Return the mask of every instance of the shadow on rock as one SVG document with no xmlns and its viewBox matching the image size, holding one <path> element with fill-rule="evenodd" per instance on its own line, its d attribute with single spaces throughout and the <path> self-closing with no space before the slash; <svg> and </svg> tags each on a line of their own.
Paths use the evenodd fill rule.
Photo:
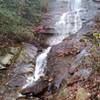
<svg viewBox="0 0 100 100">
<path fill-rule="evenodd" d="M 48 82 L 46 81 L 40 80 L 38 81 L 33 83 L 32 85 L 28 86 L 22 90 L 21 89 L 21 94 L 24 95 L 29 96 L 33 96 L 38 97 L 44 94 L 44 93 L 47 89 L 48 85 Z"/>
</svg>

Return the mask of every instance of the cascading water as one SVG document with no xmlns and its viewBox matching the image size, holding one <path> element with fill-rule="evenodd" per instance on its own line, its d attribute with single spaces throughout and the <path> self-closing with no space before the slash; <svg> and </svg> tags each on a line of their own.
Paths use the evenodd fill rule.
<svg viewBox="0 0 100 100">
<path fill-rule="evenodd" d="M 46 61 L 47 57 L 47 56 L 51 49 L 51 47 L 49 47 L 45 50 L 44 51 L 44 52 L 40 54 L 37 58 L 36 63 L 36 67 L 35 71 L 34 76 L 35 81 L 37 81 L 40 77 L 44 75 L 43 73 L 44 71 L 45 66 L 46 68 L 47 59 Z"/>
<path fill-rule="evenodd" d="M 48 43 L 51 45 L 55 45 L 61 42 L 63 39 L 71 34 L 75 34 L 76 32 L 82 28 L 82 21 L 80 16 L 80 12 L 83 11 L 84 11 L 86 10 L 82 8 L 81 5 L 81 0 L 56 0 L 60 2 L 64 2 L 68 3 L 68 8 L 66 12 L 62 13 L 62 14 L 59 19 L 55 24 L 54 26 L 57 33 L 58 34 L 56 34 L 48 40 Z"/>
<path fill-rule="evenodd" d="M 83 0 L 70 0 L 69 5 L 71 7 L 68 7 L 72 9 L 71 10 L 75 11 L 81 9 L 81 1 Z"/>
<path fill-rule="evenodd" d="M 56 2 L 64 2 L 68 3 L 68 8 L 70 8 L 66 10 L 68 11 L 61 13 L 63 14 L 59 16 L 59 20 L 56 22 L 55 23 L 54 27 L 57 33 L 58 34 L 56 34 L 47 41 L 49 43 L 50 47 L 49 47 L 42 52 L 37 58 L 36 61 L 36 65 L 34 75 L 33 74 L 34 78 L 30 78 L 30 81 L 28 81 L 27 85 L 24 86 L 24 88 L 28 85 L 32 83 L 33 81 L 37 81 L 41 76 L 44 76 L 44 70 L 46 66 L 47 62 L 47 58 L 48 54 L 50 51 L 53 45 L 60 43 L 63 39 L 71 34 L 75 34 L 82 26 L 82 22 L 80 16 L 79 10 L 81 9 L 81 0 L 56 0 Z"/>
</svg>

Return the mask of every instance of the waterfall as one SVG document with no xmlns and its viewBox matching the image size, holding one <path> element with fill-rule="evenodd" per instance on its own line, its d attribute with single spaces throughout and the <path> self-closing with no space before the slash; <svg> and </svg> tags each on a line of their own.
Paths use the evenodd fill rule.
<svg viewBox="0 0 100 100">
<path fill-rule="evenodd" d="M 67 1 L 68 3 L 69 8 L 68 11 L 64 12 L 61 16 L 60 14 L 59 21 L 55 22 L 55 23 L 54 27 L 57 33 L 57 35 L 56 33 L 53 37 L 49 38 L 47 42 L 49 43 L 50 47 L 49 47 L 43 51 L 40 55 L 37 56 L 35 70 L 33 77 L 34 75 L 34 78 L 32 78 L 30 83 L 32 83 L 32 81 L 36 81 L 42 76 L 44 76 L 44 69 L 46 68 L 47 62 L 47 58 L 48 54 L 52 48 L 52 46 L 57 44 L 61 42 L 63 39 L 71 34 L 76 33 L 82 26 L 82 22 L 80 18 L 79 10 L 81 7 L 81 0 L 56 0 L 56 2 L 60 2 Z"/>
<path fill-rule="evenodd" d="M 81 6 L 81 0 L 70 0 L 68 4 L 69 8 L 67 12 L 64 12 L 61 16 L 59 21 L 57 23 L 56 21 L 55 28 L 58 34 L 63 35 L 65 37 L 71 34 L 73 34 L 77 32 L 78 30 L 82 28 L 82 21 L 80 17 L 80 10 L 82 9 Z"/>
<path fill-rule="evenodd" d="M 83 0 L 70 0 L 69 5 L 70 7 L 68 8 L 72 8 L 70 9 L 75 11 L 80 9 L 81 7 L 81 1 Z"/>
<path fill-rule="evenodd" d="M 68 37 L 68 33 L 70 32 L 75 33 L 82 27 L 82 20 L 81 22 L 78 10 L 80 9 L 81 4 L 81 0 L 74 0 L 74 2 L 73 4 L 73 0 L 57 0 L 58 2 L 61 1 L 67 1 L 71 2 L 69 3 L 72 9 L 71 8 L 72 12 L 68 11 L 62 14 L 58 22 L 55 23 L 55 30 L 56 30 L 58 34 L 53 37 L 51 37 L 53 38 L 48 40 L 51 42 L 49 45 L 54 45 L 60 43 L 67 35 Z M 44 69 L 46 66 L 47 62 L 47 58 L 48 54 L 50 51 L 52 47 L 49 47 L 44 51 L 37 57 L 35 71 L 34 75 L 35 79 L 36 80 L 37 80 L 42 76 L 44 76 L 43 71 L 44 73 Z M 71 25 L 72 20 L 74 20 L 74 26 Z M 73 31 L 71 31 L 72 29 L 73 27 Z M 75 14 L 74 12 L 75 12 L 76 12 Z M 74 14 L 73 16 L 73 12 Z"/>
<path fill-rule="evenodd" d="M 36 64 L 34 76 L 35 81 L 36 81 L 42 76 L 44 76 L 43 72 L 44 73 L 45 66 L 46 68 L 47 60 L 47 56 L 51 49 L 51 47 L 49 47 L 42 52 L 44 53 L 42 53 L 38 56 L 36 60 Z"/>
</svg>

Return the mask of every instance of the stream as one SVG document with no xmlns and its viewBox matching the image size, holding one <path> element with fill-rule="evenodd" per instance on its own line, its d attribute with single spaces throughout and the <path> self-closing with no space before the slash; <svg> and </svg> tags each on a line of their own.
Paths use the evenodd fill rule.
<svg viewBox="0 0 100 100">
<path fill-rule="evenodd" d="M 52 16 L 53 14 L 52 20 L 53 24 L 51 25 L 54 29 L 57 32 L 54 35 L 47 40 L 47 44 L 49 44 L 49 47 L 43 50 L 43 52 L 37 56 L 35 70 L 35 72 L 34 72 L 32 77 L 27 79 L 27 84 L 22 88 L 26 88 L 27 86 L 40 79 L 40 77 L 45 76 L 44 71 L 44 70 L 47 66 L 46 67 L 47 63 L 47 60 L 48 54 L 52 48 L 52 46 L 59 44 L 63 39 L 71 35 L 71 34 L 75 34 L 77 35 L 76 33 L 82 28 L 83 24 L 84 23 L 91 19 L 92 17 L 96 15 L 96 13 L 97 13 L 95 9 L 98 9 L 94 7 L 96 6 L 91 3 L 94 3 L 90 0 L 86 1 L 88 0 L 73 0 L 75 1 L 71 0 L 57 0 L 51 1 L 53 0 L 49 1 L 50 2 L 54 4 L 54 5 L 51 6 L 52 10 L 53 9 L 50 13 Z"/>
<path fill-rule="evenodd" d="M 38 80 L 41 76 L 45 75 L 43 74 L 44 70 L 44 69 L 46 66 L 48 53 L 50 52 L 50 49 L 52 49 L 52 46 L 57 44 L 61 42 L 63 39 L 69 35 L 69 33 L 73 33 L 72 34 L 77 32 L 82 26 L 82 22 L 80 18 L 79 9 L 80 11 L 81 0 L 75 0 L 75 3 L 72 3 L 72 1 L 69 1 L 69 7 L 71 7 L 71 9 L 68 9 L 70 10 L 64 13 L 63 12 L 58 22 L 56 22 L 54 26 L 55 26 L 55 30 L 57 31 L 57 34 L 54 34 L 57 36 L 53 37 L 50 37 L 52 38 L 47 40 L 51 43 L 48 44 L 50 45 L 47 49 L 42 52 L 44 53 L 42 53 L 37 57 L 35 71 L 34 77 L 35 75 L 35 80 Z M 61 0 L 62 1 L 57 0 L 56 2 L 67 2 L 67 0 L 66 1 L 64 0 L 65 1 Z M 73 26 L 72 23 L 71 25 L 72 21 L 74 21 Z M 70 29 L 72 28 L 73 30 Z"/>
</svg>

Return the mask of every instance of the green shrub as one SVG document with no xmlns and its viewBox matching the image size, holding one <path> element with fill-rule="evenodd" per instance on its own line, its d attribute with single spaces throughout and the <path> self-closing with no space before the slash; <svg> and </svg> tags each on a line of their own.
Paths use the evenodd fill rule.
<svg viewBox="0 0 100 100">
<path fill-rule="evenodd" d="M 31 32 L 31 27 L 32 27 L 36 24 L 40 22 L 41 18 L 41 12 L 40 1 L 38 0 L 0 0 L 0 33 L 20 33 Z"/>
</svg>

